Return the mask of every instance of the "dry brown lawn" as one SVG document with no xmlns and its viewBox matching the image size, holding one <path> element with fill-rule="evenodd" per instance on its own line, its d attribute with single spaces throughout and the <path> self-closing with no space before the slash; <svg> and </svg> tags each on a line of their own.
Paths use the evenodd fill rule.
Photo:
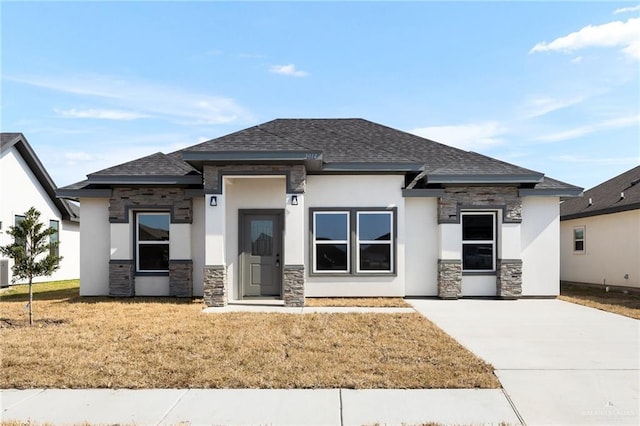
<svg viewBox="0 0 640 426">
<path fill-rule="evenodd" d="M 356 297 L 352 298 L 305 298 L 305 307 L 386 307 L 412 307 L 401 298 L 393 297 L 371 297 L 365 298 Z"/>
<path fill-rule="evenodd" d="M 562 284 L 561 293 L 559 299 L 570 302 L 626 316 L 631 318 L 640 319 L 640 296 L 635 294 L 627 294 L 617 291 L 611 291 L 607 292 L 603 289 L 589 287 L 570 284 Z"/>
<path fill-rule="evenodd" d="M 0 302 L 0 345 L 1 359 L 0 388 L 345 388 L 498 388 L 499 384 L 490 365 L 480 360 L 419 314 L 306 314 L 244 313 L 204 314 L 202 300 L 182 300 L 170 298 L 148 298 L 120 299 L 78 297 L 76 288 L 44 289 L 35 295 L 34 310 L 36 326 L 26 326 L 25 295 L 3 296 Z"/>
</svg>

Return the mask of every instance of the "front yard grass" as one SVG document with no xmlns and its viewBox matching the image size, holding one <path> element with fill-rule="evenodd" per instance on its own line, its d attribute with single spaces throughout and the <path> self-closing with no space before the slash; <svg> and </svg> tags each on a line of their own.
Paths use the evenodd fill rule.
<svg viewBox="0 0 640 426">
<path fill-rule="evenodd" d="M 571 284 L 563 283 L 561 287 L 561 294 L 558 299 L 614 313 L 636 319 L 640 319 L 640 296 L 635 294 L 630 293 L 626 294 L 619 291 L 612 291 L 606 292 L 604 288 L 596 288 Z"/>
<path fill-rule="evenodd" d="M 0 301 L 0 388 L 499 388 L 499 383 L 490 365 L 477 358 L 429 321 L 418 314 L 304 314 L 248 313 L 203 314 L 202 300 L 184 300 L 169 298 L 146 298 L 120 299 L 79 297 L 77 291 L 60 285 L 49 288 L 42 284 L 34 302 L 35 327 L 26 326 L 25 294 L 4 294 Z"/>
</svg>

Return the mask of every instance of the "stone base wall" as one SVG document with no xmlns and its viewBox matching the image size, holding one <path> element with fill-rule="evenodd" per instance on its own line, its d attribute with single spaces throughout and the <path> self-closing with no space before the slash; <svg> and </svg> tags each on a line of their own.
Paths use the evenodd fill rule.
<svg viewBox="0 0 640 426">
<path fill-rule="evenodd" d="M 457 299 L 462 296 L 462 264 L 461 260 L 448 260 L 438 259 L 438 296 L 443 299 Z"/>
<path fill-rule="evenodd" d="M 522 260 L 516 259 L 512 260 L 502 259 L 498 259 L 496 265 L 496 293 L 498 297 L 506 299 L 514 299 L 522 297 Z"/>
<path fill-rule="evenodd" d="M 192 297 L 193 293 L 193 284 L 192 280 L 193 272 L 193 264 L 192 260 L 169 260 L 169 295 L 179 297 Z"/>
<path fill-rule="evenodd" d="M 114 188 L 109 203 L 109 218 L 111 223 L 128 223 L 129 219 L 129 211 L 132 209 L 157 208 L 168 209 L 171 213 L 171 223 L 192 223 L 193 214 L 192 209 L 193 202 L 191 196 L 187 195 L 184 188 L 170 187 L 148 187 L 150 188 L 138 187 L 133 188 L 127 187 Z"/>
<path fill-rule="evenodd" d="M 223 307 L 227 305 L 227 280 L 226 267 L 222 265 L 215 265 L 213 266 L 205 266 L 204 271 L 204 302 L 207 307 Z"/>
<path fill-rule="evenodd" d="M 285 307 L 303 307 L 305 302 L 304 289 L 305 280 L 304 273 L 304 265 L 285 265 L 284 268 L 283 294 L 284 304 Z"/>
<path fill-rule="evenodd" d="M 135 285 L 134 264 L 133 260 L 111 260 L 109 263 L 109 296 L 118 297 L 131 297 L 135 295 Z"/>
</svg>

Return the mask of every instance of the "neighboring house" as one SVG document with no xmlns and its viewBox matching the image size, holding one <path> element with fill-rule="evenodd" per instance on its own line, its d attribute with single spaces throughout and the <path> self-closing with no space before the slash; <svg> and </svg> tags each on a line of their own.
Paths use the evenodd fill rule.
<svg viewBox="0 0 640 426">
<path fill-rule="evenodd" d="M 22 219 L 24 214 L 29 208 L 34 207 L 41 213 L 40 219 L 45 225 L 58 229 L 58 234 L 54 234 L 51 238 L 59 241 L 58 253 L 63 257 L 59 270 L 49 277 L 37 277 L 34 282 L 70 279 L 76 279 L 80 277 L 79 246 L 80 239 L 79 214 L 79 207 L 67 201 L 56 197 L 56 186 L 22 133 L 0 133 L 0 245 L 4 246 L 12 242 L 12 237 L 7 234 L 8 229 Z M 0 285 L 5 286 L 11 283 L 13 260 L 0 257 Z"/>
<path fill-rule="evenodd" d="M 605 286 L 616 286 L 640 288 L 640 165 L 607 181 L 585 192 L 583 197 L 564 201 L 561 205 L 561 281 L 591 284 Z"/>
<path fill-rule="evenodd" d="M 81 294 L 122 296 L 145 295 L 203 296 L 208 306 L 222 306 L 231 301 L 259 297 L 282 298 L 286 306 L 300 306 L 306 297 L 343 296 L 433 296 L 450 299 L 468 296 L 495 296 L 512 299 L 523 296 L 556 296 L 559 291 L 559 197 L 580 195 L 583 189 L 550 179 L 539 173 L 471 152 L 467 152 L 362 119 L 278 119 L 169 154 L 158 153 L 88 175 L 87 180 L 60 189 L 57 195 L 81 200 L 81 246 L 92 248 L 81 252 Z"/>
</svg>

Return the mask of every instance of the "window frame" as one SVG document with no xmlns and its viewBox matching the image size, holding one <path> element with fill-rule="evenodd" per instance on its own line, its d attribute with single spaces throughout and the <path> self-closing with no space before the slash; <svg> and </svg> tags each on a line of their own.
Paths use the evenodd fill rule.
<svg viewBox="0 0 640 426">
<path fill-rule="evenodd" d="M 380 211 L 356 210 L 355 250 L 356 260 L 355 264 L 356 268 L 356 274 L 385 274 L 394 273 L 395 255 L 393 245 L 395 240 L 394 223 L 394 215 L 392 211 Z M 375 214 L 383 214 L 389 216 L 389 230 L 390 236 L 389 240 L 364 240 L 360 239 L 360 219 L 361 215 L 372 215 Z M 373 270 L 361 269 L 361 245 L 388 245 L 390 249 L 390 261 L 388 270 Z"/>
<path fill-rule="evenodd" d="M 59 256 L 60 234 L 60 221 L 56 220 L 49 220 L 49 228 L 54 228 L 56 231 L 56 233 L 49 236 L 49 255 Z M 55 242 L 58 244 L 54 247 Z"/>
<path fill-rule="evenodd" d="M 330 276 L 337 277 L 348 277 L 397 276 L 397 207 L 309 207 L 309 257 L 311 264 L 309 271 L 309 276 L 322 277 Z M 338 271 L 332 270 L 328 271 L 318 270 L 316 262 L 317 258 L 316 251 L 317 243 L 315 235 L 316 221 L 316 215 L 325 213 L 346 213 L 348 218 L 348 238 L 346 242 L 342 240 L 327 241 L 323 244 L 347 244 L 347 260 L 348 268 L 344 271 Z M 358 219 L 360 213 L 385 213 L 389 214 L 391 223 L 390 234 L 390 240 L 384 242 L 376 241 L 376 243 L 390 246 L 390 269 L 381 271 L 360 269 L 360 244 L 367 244 L 367 240 L 359 240 L 358 229 Z"/>
<path fill-rule="evenodd" d="M 576 254 L 582 254 L 586 253 L 586 228 L 583 224 L 582 226 L 577 226 L 573 227 L 572 234 L 573 248 L 573 252 Z M 582 239 L 576 238 L 576 231 L 578 231 L 579 230 L 583 231 L 582 232 Z M 582 242 L 582 249 L 576 249 L 576 245 L 578 242 Z"/>
<path fill-rule="evenodd" d="M 482 274 L 490 274 L 492 275 L 496 273 L 497 258 L 498 222 L 498 212 L 493 210 L 472 210 L 468 211 L 460 211 L 461 239 L 461 256 L 462 270 L 463 274 L 475 275 Z M 492 252 L 492 269 L 465 269 L 464 264 L 464 248 L 465 244 L 491 244 Z M 482 215 L 488 215 L 492 216 L 492 240 L 464 240 L 464 216 L 480 216 Z"/>
<path fill-rule="evenodd" d="M 169 220 L 169 228 L 171 224 L 171 211 L 158 210 L 156 211 L 134 211 L 134 241 L 135 263 L 135 275 L 169 275 L 169 262 L 166 269 L 158 269 L 154 270 L 144 269 L 140 269 L 140 244 L 149 245 L 166 245 L 168 249 L 168 261 L 170 262 L 171 257 L 170 250 L 170 244 L 171 234 L 169 229 L 169 239 L 160 241 L 148 240 L 140 240 L 139 218 L 144 215 L 161 216 L 167 216 Z"/>
</svg>

